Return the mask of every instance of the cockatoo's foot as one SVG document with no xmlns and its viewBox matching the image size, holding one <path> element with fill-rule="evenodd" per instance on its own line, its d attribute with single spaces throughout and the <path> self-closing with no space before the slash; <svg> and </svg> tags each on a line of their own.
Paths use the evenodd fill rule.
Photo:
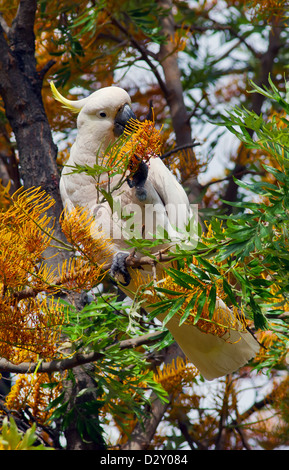
<svg viewBox="0 0 289 470">
<path fill-rule="evenodd" d="M 142 160 L 139 164 L 137 169 L 133 174 L 131 178 L 127 177 L 127 182 L 130 188 L 131 188 L 135 187 L 136 191 L 136 195 L 139 200 L 142 201 L 146 200 L 147 194 L 146 190 L 144 186 L 146 182 L 148 174 L 148 168 L 147 164 L 143 161 Z"/>
<path fill-rule="evenodd" d="M 128 286 L 131 280 L 131 277 L 128 271 L 126 264 L 126 260 L 130 253 L 126 252 L 117 252 L 113 257 L 112 265 L 111 266 L 110 271 L 110 275 L 113 277 L 117 277 L 122 276 L 124 282 L 118 281 L 124 286 Z"/>
</svg>

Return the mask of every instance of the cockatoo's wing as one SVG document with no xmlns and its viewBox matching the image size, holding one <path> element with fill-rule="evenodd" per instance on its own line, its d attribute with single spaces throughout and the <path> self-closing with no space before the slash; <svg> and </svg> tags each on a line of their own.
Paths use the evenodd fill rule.
<svg viewBox="0 0 289 470">
<path fill-rule="evenodd" d="M 174 216 L 176 208 L 178 213 L 180 221 L 180 225 L 184 228 L 188 222 L 188 220 L 190 213 L 190 206 L 188 198 L 183 188 L 177 180 L 176 178 L 166 166 L 160 158 L 152 158 L 150 161 L 149 177 L 155 189 L 161 198 L 168 212 L 168 216 L 170 219 L 171 213 Z"/>
</svg>

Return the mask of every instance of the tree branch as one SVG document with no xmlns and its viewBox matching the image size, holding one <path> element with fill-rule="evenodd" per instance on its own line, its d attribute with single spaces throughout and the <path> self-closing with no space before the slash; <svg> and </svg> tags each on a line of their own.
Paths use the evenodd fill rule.
<svg viewBox="0 0 289 470">
<path fill-rule="evenodd" d="M 153 394 L 150 398 L 151 404 L 147 410 L 144 419 L 142 423 L 137 423 L 128 440 L 122 447 L 122 450 L 144 450 L 148 449 L 158 426 L 170 404 L 171 404 L 172 396 L 167 397 L 167 402 L 163 402 Z M 167 348 L 164 363 L 171 363 L 177 356 L 184 357 L 184 355 L 177 344 L 175 342 Z"/>
<path fill-rule="evenodd" d="M 191 129 L 188 119 L 188 113 L 184 101 L 183 90 L 181 80 L 181 76 L 178 63 L 178 56 L 172 39 L 174 38 L 175 30 L 175 25 L 172 10 L 173 6 L 171 0 L 158 0 L 158 2 L 163 11 L 168 13 L 160 19 L 161 29 L 161 33 L 166 39 L 166 41 L 160 45 L 159 55 L 159 59 L 162 66 L 165 77 L 167 92 L 166 97 L 170 110 L 172 122 L 176 137 L 176 145 L 182 145 L 187 144 L 192 142 Z"/>
<path fill-rule="evenodd" d="M 48 61 L 38 73 L 38 76 L 41 81 L 43 80 L 46 74 L 56 63 L 56 61 L 52 59 Z"/>
<path fill-rule="evenodd" d="M 17 12 L 9 32 L 9 39 L 11 39 L 16 47 L 21 43 L 26 45 L 34 51 L 35 47 L 34 26 L 36 12 L 37 6 L 37 0 L 20 0 Z"/>
<path fill-rule="evenodd" d="M 276 396 L 276 394 L 274 390 L 268 394 L 261 400 L 257 402 L 256 402 L 240 415 L 239 414 L 238 420 L 234 420 L 230 423 L 230 427 L 240 426 L 240 423 L 244 422 L 246 420 L 253 414 L 256 412 L 260 411 L 262 409 L 266 406 L 273 404 Z"/>
<path fill-rule="evenodd" d="M 42 97 L 42 76 L 38 74 L 36 66 L 34 24 L 37 5 L 37 0 L 20 0 L 17 12 L 6 40 L 2 26 L 0 25 L 0 93 L 3 99 L 7 118 L 15 135 L 19 157 L 19 175 L 25 188 L 41 186 L 57 203 L 49 210 L 49 217 L 56 220 L 55 231 L 59 239 L 63 237 L 58 221 L 63 208 L 59 191 L 59 173 L 56 161 L 57 148 L 53 141 L 51 130 L 44 107 Z M 55 255 L 55 248 L 48 248 L 47 255 L 48 263 L 55 266 L 59 260 L 65 258 L 63 253 Z"/>
<path fill-rule="evenodd" d="M 219 183 L 232 180 L 233 178 L 233 176 L 239 179 L 248 174 L 257 175 L 263 175 L 266 173 L 264 172 L 258 172 L 253 170 L 245 169 L 240 169 L 240 171 L 236 171 L 235 175 L 231 174 L 226 177 L 215 180 L 210 181 L 202 186 L 202 189 L 206 189 L 210 186 Z"/>
<path fill-rule="evenodd" d="M 163 159 L 167 158 L 173 154 L 178 152 L 182 150 L 192 148 L 201 145 L 201 144 L 197 142 L 196 143 L 194 139 L 191 143 L 189 143 L 182 145 L 174 147 L 173 149 L 161 155 L 160 158 Z"/>
<path fill-rule="evenodd" d="M 0 372 L 21 373 L 33 373 L 37 371 L 37 373 L 44 373 L 60 372 L 102 359 L 104 355 L 112 346 L 108 346 L 102 353 L 93 351 L 89 353 L 85 354 L 76 353 L 73 357 L 59 360 L 54 360 L 47 362 L 24 362 L 20 364 L 15 364 L 5 359 L 0 359 Z M 162 333 L 159 331 L 154 331 L 154 332 L 121 341 L 119 345 L 120 350 L 135 348 L 145 344 L 150 344 L 157 341 Z M 113 347 L 115 347 L 114 343 Z"/>
<path fill-rule="evenodd" d="M 123 27 L 121 23 L 108 12 L 107 12 L 109 15 L 111 19 L 112 24 L 114 24 L 130 41 L 133 47 L 140 52 L 141 56 L 140 58 L 144 60 L 149 66 L 151 70 L 155 76 L 159 85 L 165 96 L 166 98 L 168 95 L 168 91 L 165 83 L 156 67 L 149 57 L 149 55 L 144 47 L 136 40 L 129 33 L 127 29 Z"/>
</svg>

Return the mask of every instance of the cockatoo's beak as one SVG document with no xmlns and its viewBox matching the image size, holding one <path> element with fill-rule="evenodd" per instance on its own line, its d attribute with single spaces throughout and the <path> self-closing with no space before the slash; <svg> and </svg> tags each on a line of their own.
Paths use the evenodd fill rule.
<svg viewBox="0 0 289 470">
<path fill-rule="evenodd" d="M 115 137 L 120 137 L 123 132 L 130 119 L 136 119 L 136 117 L 131 108 L 128 104 L 125 104 L 118 112 L 115 118 L 114 123 L 114 133 Z"/>
</svg>

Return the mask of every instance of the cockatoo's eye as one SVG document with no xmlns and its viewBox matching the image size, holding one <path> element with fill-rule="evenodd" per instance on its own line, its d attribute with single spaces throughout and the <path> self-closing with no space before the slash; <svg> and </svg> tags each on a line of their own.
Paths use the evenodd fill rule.
<svg viewBox="0 0 289 470">
<path fill-rule="evenodd" d="M 105 118 L 107 116 L 105 112 L 103 111 L 99 113 L 99 114 L 101 118 Z"/>
</svg>

